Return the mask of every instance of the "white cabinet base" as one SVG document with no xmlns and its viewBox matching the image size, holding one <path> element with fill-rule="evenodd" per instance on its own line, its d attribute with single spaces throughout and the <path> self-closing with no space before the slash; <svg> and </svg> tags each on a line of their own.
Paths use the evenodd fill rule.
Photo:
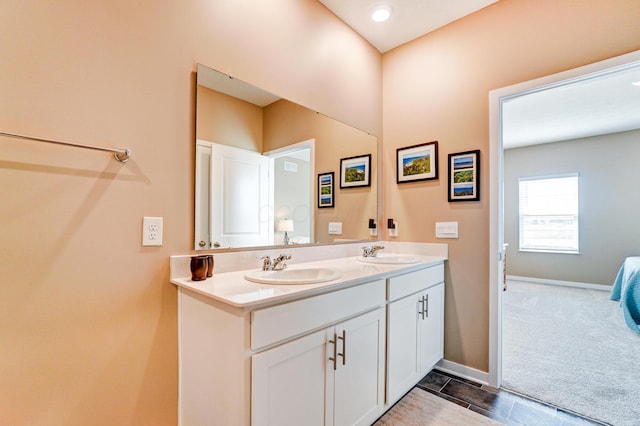
<svg viewBox="0 0 640 426">
<path fill-rule="evenodd" d="M 252 391 L 252 417 L 254 426 L 281 425 L 314 425 L 321 426 L 325 424 L 325 407 L 326 355 L 327 349 L 326 332 L 323 330 L 258 354 L 252 357 L 253 386 Z"/>
<path fill-rule="evenodd" d="M 338 356 L 336 369 L 332 371 L 330 366 L 329 373 L 334 376 L 333 391 L 333 409 L 334 415 L 333 422 L 327 421 L 327 425 L 339 426 L 356 425 L 369 425 L 384 412 L 385 378 L 385 312 L 382 307 L 372 312 L 360 316 L 336 326 L 334 331 L 338 341 Z"/>
<path fill-rule="evenodd" d="M 398 400 L 416 383 L 416 377 L 420 374 L 418 337 L 419 333 L 417 313 L 418 307 L 418 297 L 409 296 L 388 305 L 388 342 L 389 348 L 393 347 L 398 349 L 389 350 L 387 366 L 388 378 L 388 400 L 391 405 Z"/>
<path fill-rule="evenodd" d="M 395 295 L 396 299 L 390 301 L 387 306 L 387 405 L 390 406 L 396 402 L 442 359 L 444 346 L 443 338 L 444 312 L 444 286 L 442 268 L 429 268 L 390 279 L 388 294 Z"/>
<path fill-rule="evenodd" d="M 315 425 L 322 426 L 370 425 L 414 385 L 443 357 L 444 267 L 440 263 L 382 280 L 372 281 L 250 312 L 223 303 L 184 287 L 179 288 L 179 424 L 259 426 Z"/>
<path fill-rule="evenodd" d="M 384 370 L 385 322 L 384 309 L 380 307 L 373 311 L 258 354 L 252 357 L 253 386 L 252 393 L 252 422 L 254 426 L 341 425 L 369 425 L 384 411 Z"/>
<path fill-rule="evenodd" d="M 222 309 L 212 299 L 186 289 L 181 288 L 178 296 L 179 313 L 179 424 L 186 426 L 200 424 L 248 425 L 250 421 L 250 357 L 243 355 L 248 344 L 249 314 Z"/>
</svg>

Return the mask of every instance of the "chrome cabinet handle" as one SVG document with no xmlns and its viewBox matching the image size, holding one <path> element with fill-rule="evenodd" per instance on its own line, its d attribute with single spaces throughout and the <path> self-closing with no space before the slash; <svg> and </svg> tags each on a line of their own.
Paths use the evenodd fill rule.
<svg viewBox="0 0 640 426">
<path fill-rule="evenodd" d="M 346 331 L 344 328 L 342 331 L 342 336 L 338 336 L 338 340 L 342 340 L 342 353 L 337 355 L 341 357 L 342 357 L 342 366 L 346 365 Z"/>
<path fill-rule="evenodd" d="M 337 368 L 337 335 L 335 332 L 333 340 L 328 340 L 330 341 L 328 342 L 333 344 L 333 357 L 329 357 L 329 361 L 333 361 L 333 366 L 334 372 Z"/>
<path fill-rule="evenodd" d="M 425 302 L 424 306 L 425 306 L 424 318 L 428 318 L 429 316 L 429 294 L 426 294 L 425 298 Z"/>
<path fill-rule="evenodd" d="M 423 320 L 425 318 L 424 315 L 424 305 L 425 303 L 424 296 L 422 296 L 419 301 L 420 305 L 421 305 L 419 310 L 419 314 Z"/>
</svg>

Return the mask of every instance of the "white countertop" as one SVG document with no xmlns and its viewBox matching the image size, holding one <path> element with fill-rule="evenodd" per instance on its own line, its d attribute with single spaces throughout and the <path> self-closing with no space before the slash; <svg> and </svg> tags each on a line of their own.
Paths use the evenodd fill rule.
<svg viewBox="0 0 640 426">
<path fill-rule="evenodd" d="M 328 268 L 341 273 L 342 277 L 333 281 L 301 285 L 275 285 L 254 283 L 247 280 L 243 277 L 247 271 L 243 270 L 231 272 L 217 273 L 203 281 L 192 281 L 190 277 L 178 278 L 172 278 L 170 282 L 182 288 L 188 289 L 223 303 L 248 311 L 257 309 L 336 290 L 380 279 L 385 279 L 391 276 L 420 269 L 444 262 L 448 257 L 419 255 L 420 262 L 409 264 L 376 264 L 364 263 L 357 260 L 358 256 L 316 261 L 288 265 L 289 269 L 316 267 Z"/>
</svg>

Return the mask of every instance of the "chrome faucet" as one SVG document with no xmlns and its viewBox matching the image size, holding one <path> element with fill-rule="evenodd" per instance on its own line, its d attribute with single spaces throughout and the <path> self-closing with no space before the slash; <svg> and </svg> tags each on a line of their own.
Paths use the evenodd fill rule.
<svg viewBox="0 0 640 426">
<path fill-rule="evenodd" d="M 280 254 L 277 258 L 272 259 L 268 256 L 260 257 L 263 261 L 262 270 L 265 271 L 274 271 L 283 270 L 287 268 L 286 260 L 291 260 L 291 255 L 287 254 Z"/>
<path fill-rule="evenodd" d="M 363 251 L 362 256 L 365 257 L 376 257 L 378 251 L 384 249 L 384 246 L 376 245 L 369 247 L 362 247 Z"/>
<path fill-rule="evenodd" d="M 267 271 L 272 270 L 272 261 L 270 257 L 271 256 L 264 255 L 266 256 L 263 256 L 259 259 L 263 260 L 262 269 L 263 271 Z"/>
<path fill-rule="evenodd" d="M 275 270 L 283 270 L 287 268 L 286 260 L 290 260 L 292 256 L 288 254 L 280 254 L 277 258 L 273 259 L 272 264 L 272 269 Z"/>
</svg>

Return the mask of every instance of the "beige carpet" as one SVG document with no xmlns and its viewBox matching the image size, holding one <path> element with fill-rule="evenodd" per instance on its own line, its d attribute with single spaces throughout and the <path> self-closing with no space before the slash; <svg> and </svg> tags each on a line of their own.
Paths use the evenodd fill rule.
<svg viewBox="0 0 640 426">
<path fill-rule="evenodd" d="M 500 423 L 443 399 L 420 389 L 414 388 L 395 405 L 381 418 L 375 424 L 375 426 L 412 426 L 435 425 L 452 426 L 499 425 Z"/>
<path fill-rule="evenodd" d="M 632 332 L 624 323 L 623 314 L 618 302 L 610 301 L 608 292 L 584 289 L 523 282 L 509 282 L 507 292 L 503 293 L 503 387 L 616 426 L 640 426 L 640 384 L 638 370 L 640 363 L 640 336 Z"/>
</svg>

